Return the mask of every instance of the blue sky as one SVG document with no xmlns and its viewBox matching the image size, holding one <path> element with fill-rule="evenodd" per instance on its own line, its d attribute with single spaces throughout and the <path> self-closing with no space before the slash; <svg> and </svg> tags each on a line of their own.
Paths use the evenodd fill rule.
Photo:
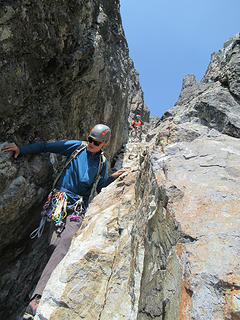
<svg viewBox="0 0 240 320">
<path fill-rule="evenodd" d="M 177 100 L 181 90 L 183 77 L 187 74 L 194 74 L 197 81 L 201 80 L 206 70 L 211 58 L 211 54 L 222 48 L 225 42 L 240 31 L 240 0 L 120 0 L 122 21 L 130 52 L 130 56 L 132 59 L 136 68 L 140 75 L 140 81 L 144 94 L 145 102 L 151 112 L 151 116 L 156 115 L 160 116 L 167 110 L 174 105 Z"/>
</svg>

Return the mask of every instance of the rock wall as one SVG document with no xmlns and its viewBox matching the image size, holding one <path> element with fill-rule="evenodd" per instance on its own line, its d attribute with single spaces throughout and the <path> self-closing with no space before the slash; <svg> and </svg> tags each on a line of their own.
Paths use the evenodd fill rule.
<svg viewBox="0 0 240 320">
<path fill-rule="evenodd" d="M 144 110 L 143 94 L 138 81 L 138 75 L 128 54 L 128 49 L 121 23 L 118 0 L 108 3 L 108 1 L 38 1 L 29 0 L 12 2 L 5 0 L 1 3 L 0 29 L 1 51 L 0 107 L 1 139 L 13 139 L 20 143 L 32 142 L 37 139 L 85 138 L 94 122 L 102 122 L 114 125 L 113 138 L 114 143 L 111 148 L 112 154 L 118 150 L 118 146 L 127 138 L 127 120 L 131 107 L 138 108 L 139 112 Z"/>
<path fill-rule="evenodd" d="M 202 82 L 197 83 L 192 75 L 184 78 L 183 89 L 176 105 L 165 114 L 159 122 L 154 119 L 155 127 L 140 144 L 130 141 L 116 161 L 116 167 L 129 168 L 129 173 L 122 176 L 95 198 L 91 205 L 84 223 L 75 238 L 67 255 L 54 272 L 46 287 L 35 319 L 87 319 L 188 320 L 234 320 L 240 318 L 240 290 L 239 229 L 240 225 L 239 212 L 240 153 L 238 117 L 240 106 L 236 93 L 237 83 L 222 82 L 217 78 L 208 78 L 209 70 L 216 75 L 218 71 L 214 66 L 216 57 L 224 60 L 218 61 L 218 65 L 224 66 L 229 79 L 237 79 L 239 64 L 231 64 L 232 59 L 239 62 L 239 37 L 236 36 L 226 43 L 224 49 L 215 55 Z M 227 62 L 224 57 L 232 57 Z"/>
<path fill-rule="evenodd" d="M 112 142 L 106 153 L 110 161 L 128 137 L 128 119 L 133 110 L 145 116 L 148 121 L 149 112 L 144 104 L 142 91 L 138 79 L 138 75 L 130 58 L 119 11 L 119 0 L 109 1 L 104 0 L 66 1 L 3 0 L 1 2 L 0 19 L 0 149 L 4 142 L 15 142 L 20 145 L 33 142 L 66 139 L 76 139 L 85 140 L 90 129 L 97 123 L 104 123 L 112 127 Z M 29 242 L 29 234 L 39 222 L 39 210 L 51 184 L 53 171 L 60 159 L 47 155 L 23 157 L 14 160 L 10 154 L 0 152 L 0 252 L 1 256 L 0 279 L 0 318 L 16 320 L 16 311 L 19 315 L 28 301 L 28 295 L 40 274 L 48 256 L 44 243 L 46 239 L 43 237 L 42 242 Z"/>
</svg>

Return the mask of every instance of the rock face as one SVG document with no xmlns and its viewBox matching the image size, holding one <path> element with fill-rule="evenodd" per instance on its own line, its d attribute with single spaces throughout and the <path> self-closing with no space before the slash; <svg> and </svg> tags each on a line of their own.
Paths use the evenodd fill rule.
<svg viewBox="0 0 240 320">
<path fill-rule="evenodd" d="M 198 84 L 192 75 L 184 79 L 183 89 L 176 105 L 163 116 L 160 122 L 154 120 L 155 126 L 141 144 L 129 142 L 116 161 L 116 167 L 130 168 L 130 172 L 121 177 L 95 198 L 91 205 L 84 223 L 75 238 L 67 255 L 54 272 L 46 287 L 35 319 L 110 319 L 148 320 L 152 319 L 171 320 L 202 320 L 211 319 L 234 320 L 240 318 L 240 287 L 239 232 L 240 222 L 238 209 L 240 205 L 239 194 L 240 173 L 239 158 L 240 153 L 238 115 L 240 108 L 236 93 L 238 77 L 236 75 L 240 67 L 231 60 L 239 61 L 239 39 L 237 35 L 226 43 L 224 48 L 214 55 L 204 79 Z M 225 73 L 232 82 L 230 87 L 230 80 L 221 82 L 216 75 L 219 71 L 216 66 L 225 66 Z"/>
<path fill-rule="evenodd" d="M 69 1 L 63 0 L 59 1 L 1 0 L 0 21 L 0 149 L 5 142 L 15 142 L 20 145 L 33 142 L 66 139 L 74 139 L 85 140 L 90 129 L 97 123 L 105 123 L 112 128 L 112 141 L 107 153 L 109 161 L 127 140 L 128 132 L 128 119 L 132 112 L 142 113 L 147 121 L 150 113 L 144 104 L 142 91 L 138 79 L 138 75 L 129 56 L 128 48 L 122 27 L 119 9 L 119 0 L 110 1 Z M 11 155 L 0 152 L 0 252 L 1 256 L 0 279 L 0 319 L 15 320 L 24 308 L 28 300 L 28 295 L 37 279 L 47 259 L 44 236 L 41 242 L 29 242 L 29 234 L 39 222 L 39 210 L 51 184 L 53 170 L 57 165 L 59 158 L 46 155 L 26 157 L 14 160 Z"/>
<path fill-rule="evenodd" d="M 189 122 L 194 123 L 198 123 L 226 134 L 236 137 L 240 137 L 240 133 L 239 129 L 240 123 L 239 117 L 240 113 L 239 106 L 240 91 L 239 87 L 240 67 L 240 40 L 239 35 L 237 35 L 226 42 L 224 48 L 212 55 L 212 59 L 205 75 L 200 83 L 197 83 L 193 75 L 189 75 L 185 77 L 181 93 L 179 98 L 174 107 L 163 116 L 164 120 L 172 121 L 176 124 Z"/>
<path fill-rule="evenodd" d="M 128 54 L 128 50 L 121 23 L 121 19 L 119 11 L 119 1 L 115 0 L 110 4 L 106 1 L 63 1 L 17 1 L 13 2 L 5 0 L 2 5 L 0 20 L 1 61 L 0 102 L 1 140 L 13 139 L 20 143 L 32 142 L 37 138 L 46 140 L 67 137 L 76 137 L 85 138 L 94 122 L 102 122 L 114 125 L 114 140 L 116 144 L 112 146 L 111 153 L 117 152 L 117 144 L 121 144 L 127 137 L 127 120 L 130 110 L 129 105 L 143 113 L 144 106 L 143 95 L 138 80 L 138 75 Z"/>
</svg>

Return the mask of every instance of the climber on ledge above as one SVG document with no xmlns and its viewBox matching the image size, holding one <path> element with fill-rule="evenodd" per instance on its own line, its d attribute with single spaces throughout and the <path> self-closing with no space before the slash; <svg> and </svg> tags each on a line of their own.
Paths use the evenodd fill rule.
<svg viewBox="0 0 240 320">
<path fill-rule="evenodd" d="M 52 234 L 50 244 L 55 248 L 38 282 L 24 316 L 24 319 L 32 319 L 36 312 L 44 288 L 53 271 L 66 254 L 70 246 L 73 237 L 80 227 L 87 209 L 89 200 L 94 196 L 94 191 L 99 192 L 126 171 L 125 169 L 118 170 L 111 175 L 107 177 L 107 162 L 101 151 L 108 145 L 111 135 L 111 131 L 109 127 L 102 124 L 97 124 L 90 132 L 88 138 L 88 143 L 84 144 L 83 142 L 76 140 L 69 140 L 65 141 L 36 143 L 18 147 L 15 143 L 9 143 L 2 148 L 3 151 L 14 151 L 14 158 L 17 158 L 19 154 L 32 154 L 44 152 L 49 152 L 61 154 L 68 157 L 65 167 L 56 180 L 46 203 L 44 204 L 42 213 L 43 217 L 39 226 L 32 234 L 32 238 L 36 236 L 40 237 L 46 220 L 51 221 Z"/>
<path fill-rule="evenodd" d="M 142 120 L 141 119 L 140 115 L 136 115 L 136 120 L 133 120 L 132 125 L 131 123 L 131 128 L 132 126 L 133 130 L 132 134 L 133 138 L 139 138 L 137 139 L 141 140 L 142 130 L 142 126 L 144 125 L 144 121 Z"/>
</svg>

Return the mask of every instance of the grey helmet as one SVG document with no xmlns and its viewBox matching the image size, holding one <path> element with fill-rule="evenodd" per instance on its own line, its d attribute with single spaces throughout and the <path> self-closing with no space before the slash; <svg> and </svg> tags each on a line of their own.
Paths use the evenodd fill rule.
<svg viewBox="0 0 240 320">
<path fill-rule="evenodd" d="M 96 124 L 91 130 L 89 134 L 89 137 L 92 137 L 94 139 L 100 140 L 104 142 L 108 142 L 110 140 L 111 134 L 111 129 L 107 126 L 103 124 Z"/>
</svg>

